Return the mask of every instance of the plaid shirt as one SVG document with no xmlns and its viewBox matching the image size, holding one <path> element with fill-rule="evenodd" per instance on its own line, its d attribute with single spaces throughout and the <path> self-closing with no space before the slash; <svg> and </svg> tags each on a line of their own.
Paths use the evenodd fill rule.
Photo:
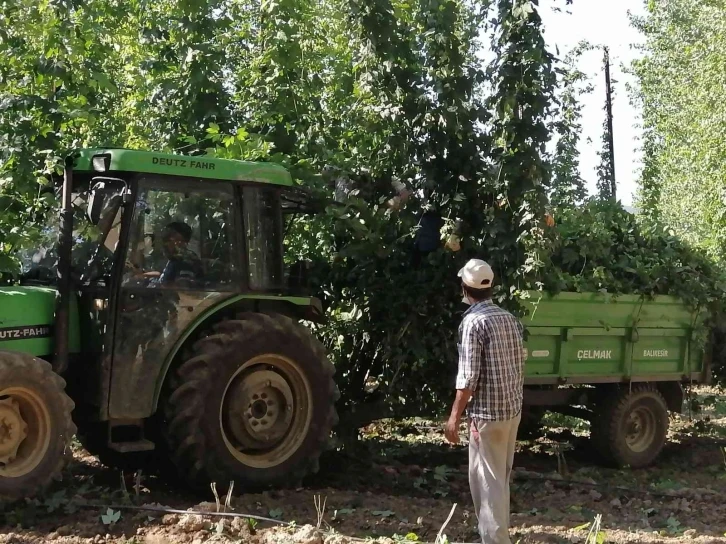
<svg viewBox="0 0 726 544">
<path fill-rule="evenodd" d="M 502 421 L 514 418 L 521 412 L 523 395 L 524 351 L 522 335 L 523 327 L 516 317 L 494 304 L 491 300 L 477 302 L 466 311 L 459 328 L 459 360 L 456 388 L 473 390 L 473 394 L 466 412 L 470 418 L 485 420 Z"/>
</svg>

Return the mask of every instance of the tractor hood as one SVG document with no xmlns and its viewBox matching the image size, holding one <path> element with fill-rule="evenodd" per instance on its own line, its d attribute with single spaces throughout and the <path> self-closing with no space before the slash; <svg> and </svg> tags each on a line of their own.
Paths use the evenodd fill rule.
<svg viewBox="0 0 726 544">
<path fill-rule="evenodd" d="M 19 287 L 0 287 L 0 350 L 21 352 L 40 357 L 47 358 L 53 354 L 56 293 L 55 288 L 39 287 L 17 286 Z M 71 302 L 70 336 L 69 347 L 71 352 L 77 352 L 79 345 L 79 334 L 77 306 L 75 296 Z"/>
</svg>

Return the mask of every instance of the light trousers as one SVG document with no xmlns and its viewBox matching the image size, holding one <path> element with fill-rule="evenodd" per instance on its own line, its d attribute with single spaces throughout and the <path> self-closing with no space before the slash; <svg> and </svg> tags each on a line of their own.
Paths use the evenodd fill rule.
<svg viewBox="0 0 726 544">
<path fill-rule="evenodd" d="M 510 510 L 510 483 L 517 432 L 521 418 L 521 414 L 507 421 L 470 420 L 469 466 L 469 482 L 475 510 L 478 520 L 478 526 L 483 544 L 510 544 L 509 532 Z"/>
</svg>

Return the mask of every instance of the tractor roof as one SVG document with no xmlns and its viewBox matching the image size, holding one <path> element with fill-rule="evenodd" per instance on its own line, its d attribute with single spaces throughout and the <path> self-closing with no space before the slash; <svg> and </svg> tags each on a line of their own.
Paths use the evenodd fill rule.
<svg viewBox="0 0 726 544">
<path fill-rule="evenodd" d="M 289 171 L 279 164 L 260 162 L 250 162 L 201 156 L 191 156 L 116 148 L 90 148 L 78 150 L 72 155 L 75 159 L 73 168 L 78 171 L 99 172 L 133 172 L 214 179 L 221 180 L 255 182 L 288 186 L 294 186 Z"/>
</svg>

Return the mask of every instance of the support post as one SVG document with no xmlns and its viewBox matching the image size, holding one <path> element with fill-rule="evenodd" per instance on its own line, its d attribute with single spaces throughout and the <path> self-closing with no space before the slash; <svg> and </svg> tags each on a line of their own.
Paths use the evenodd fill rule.
<svg viewBox="0 0 726 544">
<path fill-rule="evenodd" d="M 59 245 L 59 255 L 57 271 L 58 279 L 58 293 L 56 309 L 54 343 L 55 347 L 54 352 L 53 366 L 56 373 L 61 374 L 66 370 L 68 365 L 71 282 L 70 274 L 72 265 L 73 219 L 72 199 L 73 179 L 72 160 L 69 156 L 64 163 L 64 177 L 62 193 L 62 207 L 60 212 Z"/>
</svg>

